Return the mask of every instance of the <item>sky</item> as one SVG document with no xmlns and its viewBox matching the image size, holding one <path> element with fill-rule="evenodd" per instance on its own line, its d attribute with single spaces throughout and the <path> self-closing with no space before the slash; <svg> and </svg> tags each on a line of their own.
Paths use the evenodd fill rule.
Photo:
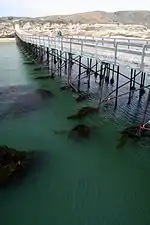
<svg viewBox="0 0 150 225">
<path fill-rule="evenodd" d="M 40 16 L 68 14 L 78 13 L 82 12 L 93 11 L 104 11 L 111 12 L 121 10 L 150 10 L 150 1 L 148 0 L 103 0 L 105 1 L 99 0 L 0 0 L 0 16 L 29 16 L 33 17 Z"/>
</svg>

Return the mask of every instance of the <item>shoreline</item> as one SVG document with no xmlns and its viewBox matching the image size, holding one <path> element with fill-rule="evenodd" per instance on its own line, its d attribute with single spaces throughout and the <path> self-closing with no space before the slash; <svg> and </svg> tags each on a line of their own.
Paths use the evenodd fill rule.
<svg viewBox="0 0 150 225">
<path fill-rule="evenodd" d="M 5 37 L 1 38 L 0 39 L 0 43 L 3 42 L 15 42 L 15 38 L 6 38 L 8 37 L 4 38 Z"/>
</svg>

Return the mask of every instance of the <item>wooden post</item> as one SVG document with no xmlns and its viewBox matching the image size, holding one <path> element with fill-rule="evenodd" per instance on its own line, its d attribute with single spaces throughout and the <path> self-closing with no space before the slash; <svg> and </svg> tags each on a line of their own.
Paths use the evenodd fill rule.
<svg viewBox="0 0 150 225">
<path fill-rule="evenodd" d="M 41 52 L 40 62 L 43 63 L 43 48 L 41 47 L 40 46 Z"/>
<path fill-rule="evenodd" d="M 72 53 L 69 52 L 68 55 L 68 85 L 70 85 L 71 81 L 71 74 L 72 60 Z"/>
<path fill-rule="evenodd" d="M 81 72 L 81 59 L 82 59 L 80 54 L 79 59 L 79 69 L 78 82 L 78 92 L 80 92 L 80 86 Z"/>
<path fill-rule="evenodd" d="M 64 60 L 65 66 L 65 74 L 67 74 L 67 52 L 65 52 L 65 62 Z"/>
<path fill-rule="evenodd" d="M 87 75 L 88 79 L 87 84 L 87 89 L 89 93 L 90 85 L 90 76 L 91 70 L 92 58 L 88 59 L 90 58 L 87 58 Z"/>
<path fill-rule="evenodd" d="M 112 72 L 112 76 L 110 80 L 110 84 L 113 85 L 114 83 L 114 75 L 115 65 L 113 64 Z"/>
<path fill-rule="evenodd" d="M 53 56 L 54 62 L 54 71 L 56 71 L 57 58 L 56 53 L 57 55 L 57 51 L 58 50 L 54 49 L 53 50 L 54 58 Z"/>
<path fill-rule="evenodd" d="M 110 70 L 110 64 L 108 63 L 106 63 L 106 74 L 105 81 L 108 85 L 109 84 L 109 80 Z"/>
<path fill-rule="evenodd" d="M 59 62 L 59 67 L 60 65 L 59 69 L 60 77 L 62 73 L 62 51 L 60 49 L 60 52 L 59 59 L 60 57 Z"/>
<path fill-rule="evenodd" d="M 140 101 L 142 96 L 145 92 L 144 88 L 145 82 L 145 77 L 146 73 L 142 72 L 141 75 L 141 81 L 139 95 L 139 99 Z"/>
<path fill-rule="evenodd" d="M 116 88 L 116 92 L 115 105 L 115 110 L 117 108 L 118 98 L 118 93 L 119 79 L 119 66 L 117 66 L 117 77 Z"/>
<path fill-rule="evenodd" d="M 100 80 L 99 84 L 100 86 L 100 90 L 99 103 L 99 107 L 101 102 L 101 101 L 103 94 L 103 87 L 105 76 L 106 64 L 103 70 L 103 65 L 104 65 L 102 62 L 101 67 Z"/>
<path fill-rule="evenodd" d="M 97 72 L 98 70 L 98 62 L 96 58 L 95 71 L 95 75 L 94 73 L 95 78 L 95 82 L 96 82 L 98 74 Z"/>
<path fill-rule="evenodd" d="M 53 73 L 53 49 L 51 49 L 51 76 Z"/>
<path fill-rule="evenodd" d="M 99 85 L 101 86 L 103 75 L 103 64 L 101 62 L 101 68 L 99 78 Z"/>
<path fill-rule="evenodd" d="M 130 81 L 129 94 L 128 104 L 132 103 L 131 102 L 131 94 L 132 86 L 133 72 L 133 68 L 131 68 Z"/>
<path fill-rule="evenodd" d="M 47 46 L 47 64 L 49 70 L 49 48 Z"/>
<path fill-rule="evenodd" d="M 134 72 L 133 81 L 132 90 L 135 90 L 135 80 L 136 74 L 136 70 L 134 68 Z"/>
</svg>

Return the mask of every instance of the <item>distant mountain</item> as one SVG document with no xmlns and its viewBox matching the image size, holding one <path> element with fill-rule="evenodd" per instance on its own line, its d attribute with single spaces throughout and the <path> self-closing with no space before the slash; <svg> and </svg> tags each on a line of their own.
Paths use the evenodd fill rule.
<svg viewBox="0 0 150 225">
<path fill-rule="evenodd" d="M 101 24 L 103 23 L 108 24 L 112 23 L 125 24 L 144 25 L 150 25 L 150 11 L 145 11 L 147 10 L 143 11 L 119 11 L 111 13 L 102 11 L 96 11 L 90 12 L 80 13 L 69 15 L 56 15 L 41 17 L 32 18 L 26 17 L 1 17 L 0 20 L 11 20 L 15 21 L 16 20 L 20 20 L 25 22 L 29 21 L 34 22 L 42 22 L 40 21 L 47 22 L 55 22 L 62 23 L 60 22 L 67 23 L 77 23 L 79 22 L 83 24 L 83 23 L 92 24 L 98 23 Z"/>
</svg>

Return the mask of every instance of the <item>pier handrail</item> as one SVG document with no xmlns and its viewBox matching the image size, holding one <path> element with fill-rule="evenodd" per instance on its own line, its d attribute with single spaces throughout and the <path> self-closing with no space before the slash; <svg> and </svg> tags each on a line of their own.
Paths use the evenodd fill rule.
<svg viewBox="0 0 150 225">
<path fill-rule="evenodd" d="M 63 51 L 64 49 L 75 54 L 78 52 L 82 55 L 86 53 L 87 55 L 87 53 L 93 57 L 97 58 L 100 56 L 98 52 L 99 48 L 104 50 L 113 52 L 114 56 L 114 58 L 113 62 L 116 66 L 117 62 L 117 58 L 118 52 L 123 53 L 139 56 L 141 57 L 139 70 L 143 71 L 144 69 L 144 61 L 145 57 L 150 57 L 150 44 L 148 44 L 148 40 L 146 43 L 134 43 L 126 41 L 116 41 L 116 39 L 110 40 L 93 39 L 85 38 L 80 38 L 80 39 L 72 37 L 68 37 L 46 36 L 35 35 L 28 33 L 23 30 L 19 29 L 16 29 L 16 33 L 20 38 L 26 42 L 27 42 L 39 45 L 43 45 L 47 47 L 51 47 L 60 49 Z M 90 48 L 89 50 L 85 50 L 85 48 Z M 74 46 L 75 44 L 76 48 Z M 92 52 L 93 49 L 93 54 Z"/>
<path fill-rule="evenodd" d="M 69 38 L 74 38 L 78 40 L 79 39 L 84 39 L 92 41 L 93 40 L 101 40 L 101 42 L 105 43 L 103 42 L 110 40 L 108 41 L 112 41 L 112 43 L 115 43 L 117 41 L 125 42 L 124 41 L 130 46 L 130 42 L 140 42 L 144 44 L 148 44 L 150 43 L 150 39 L 137 38 L 127 37 L 117 37 L 101 36 L 82 36 L 84 35 L 80 36 L 79 35 L 77 36 L 66 36 Z"/>
</svg>

